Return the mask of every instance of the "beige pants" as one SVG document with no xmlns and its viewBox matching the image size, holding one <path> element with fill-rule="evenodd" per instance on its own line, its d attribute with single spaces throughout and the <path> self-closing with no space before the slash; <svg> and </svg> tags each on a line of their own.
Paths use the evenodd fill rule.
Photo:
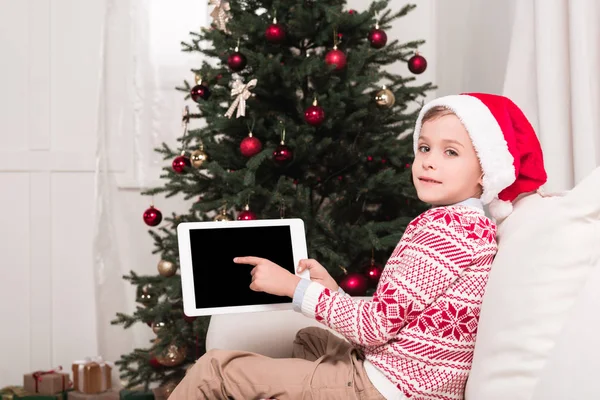
<svg viewBox="0 0 600 400">
<path fill-rule="evenodd" d="M 225 400 L 248 400 L 266 398 L 274 398 L 280 400 L 304 399 L 309 400 L 323 399 L 332 400 L 384 400 L 383 396 L 373 386 L 366 374 L 359 353 L 347 342 L 324 329 L 317 327 L 310 327 L 299 330 L 294 341 L 292 358 L 272 358 L 251 352 L 224 350 L 211 350 L 201 357 L 189 371 L 170 396 L 168 400 L 191 400 L 196 399 Z"/>
</svg>

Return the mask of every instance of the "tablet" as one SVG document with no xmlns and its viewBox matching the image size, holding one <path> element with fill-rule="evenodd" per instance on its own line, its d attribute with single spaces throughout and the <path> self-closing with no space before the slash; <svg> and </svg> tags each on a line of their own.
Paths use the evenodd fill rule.
<svg viewBox="0 0 600 400">
<path fill-rule="evenodd" d="M 233 258 L 239 256 L 254 256 L 268 259 L 295 274 L 304 278 L 309 278 L 307 270 L 300 274 L 295 273 L 300 259 L 307 258 L 307 251 L 304 222 L 296 217 L 287 219 L 272 219 L 232 221 L 183 222 L 178 225 L 177 230 L 184 313 L 188 316 L 200 316 L 233 313 L 240 313 L 292 309 L 292 299 L 286 296 L 278 296 L 261 292 L 256 292 L 250 289 L 252 265 L 234 264 Z"/>
</svg>

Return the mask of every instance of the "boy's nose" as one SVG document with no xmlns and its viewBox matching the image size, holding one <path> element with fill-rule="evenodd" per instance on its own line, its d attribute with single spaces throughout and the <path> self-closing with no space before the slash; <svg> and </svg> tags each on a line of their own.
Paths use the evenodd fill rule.
<svg viewBox="0 0 600 400">
<path fill-rule="evenodd" d="M 430 169 L 435 169 L 435 163 L 433 159 L 433 157 L 425 157 L 424 159 L 423 157 L 422 165 L 423 169 L 427 170 Z"/>
</svg>

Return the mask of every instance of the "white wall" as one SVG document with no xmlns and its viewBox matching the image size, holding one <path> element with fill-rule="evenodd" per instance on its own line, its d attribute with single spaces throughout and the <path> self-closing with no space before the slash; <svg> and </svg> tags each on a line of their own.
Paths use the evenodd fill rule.
<svg viewBox="0 0 600 400">
<path fill-rule="evenodd" d="M 134 308 L 134 289 L 124 283 L 118 294 L 103 291 L 107 281 L 121 280 L 120 275 L 132 269 L 142 273 L 155 273 L 157 261 L 147 229 L 140 218 L 150 199 L 139 195 L 139 187 L 155 184 L 162 161 L 150 149 L 163 140 L 173 143 L 181 133 L 180 117 L 184 102 L 173 86 L 192 76 L 179 49 L 179 39 L 206 22 L 203 6 L 192 0 L 171 1 L 166 9 L 158 10 L 162 3 L 139 0 L 135 7 L 151 7 L 149 15 L 161 16 L 120 32 L 125 36 L 120 48 L 112 48 L 113 53 L 136 58 L 131 70 L 109 67 L 120 60 L 109 60 L 108 76 L 112 81 L 105 90 L 122 92 L 123 110 L 108 105 L 107 135 L 98 127 L 104 20 L 107 4 L 116 5 L 109 0 L 0 0 L 0 89 L 0 188 L 0 249 L 2 254 L 0 288 L 0 387 L 21 382 L 23 372 L 59 366 L 69 370 L 72 360 L 99 354 L 114 360 L 121 352 L 145 345 L 152 334 L 144 324 L 124 333 L 121 327 L 108 328 L 102 323 L 113 315 L 101 315 L 104 298 L 117 299 L 116 310 L 128 312 Z M 400 21 L 387 35 L 405 40 L 424 39 L 428 42 L 419 50 L 428 60 L 428 70 L 417 78 L 418 82 L 432 81 L 439 86 L 438 93 L 481 90 L 501 92 L 509 37 L 512 1 L 454 0 L 450 2 L 422 0 L 415 11 Z M 104 181 L 96 172 L 98 142 L 109 146 L 111 172 Z M 188 206 L 180 199 L 154 199 L 165 215 Z M 125 39 L 130 34 L 147 45 L 145 54 L 134 53 Z M 95 219 L 104 198 L 111 205 L 109 217 L 101 223 Z M 136 108 L 154 110 L 151 125 L 145 117 Z M 348 7 L 363 10 L 364 1 L 352 0 Z M 114 28 L 109 35 L 112 45 L 119 30 Z M 404 62 L 393 67 L 408 74 Z M 98 244 L 102 234 L 112 239 Z M 164 35 L 156 36 L 157 27 L 158 23 Z M 119 336 L 118 344 L 109 339 Z"/>
</svg>

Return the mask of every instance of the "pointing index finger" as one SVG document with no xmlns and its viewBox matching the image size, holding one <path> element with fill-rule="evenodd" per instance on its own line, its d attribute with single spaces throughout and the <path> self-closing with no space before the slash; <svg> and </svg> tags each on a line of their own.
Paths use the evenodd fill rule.
<svg viewBox="0 0 600 400">
<path fill-rule="evenodd" d="M 241 264 L 245 264 L 256 265 L 263 260 L 262 258 L 250 256 L 247 256 L 243 257 L 236 257 L 233 259 L 234 263 Z"/>
</svg>

